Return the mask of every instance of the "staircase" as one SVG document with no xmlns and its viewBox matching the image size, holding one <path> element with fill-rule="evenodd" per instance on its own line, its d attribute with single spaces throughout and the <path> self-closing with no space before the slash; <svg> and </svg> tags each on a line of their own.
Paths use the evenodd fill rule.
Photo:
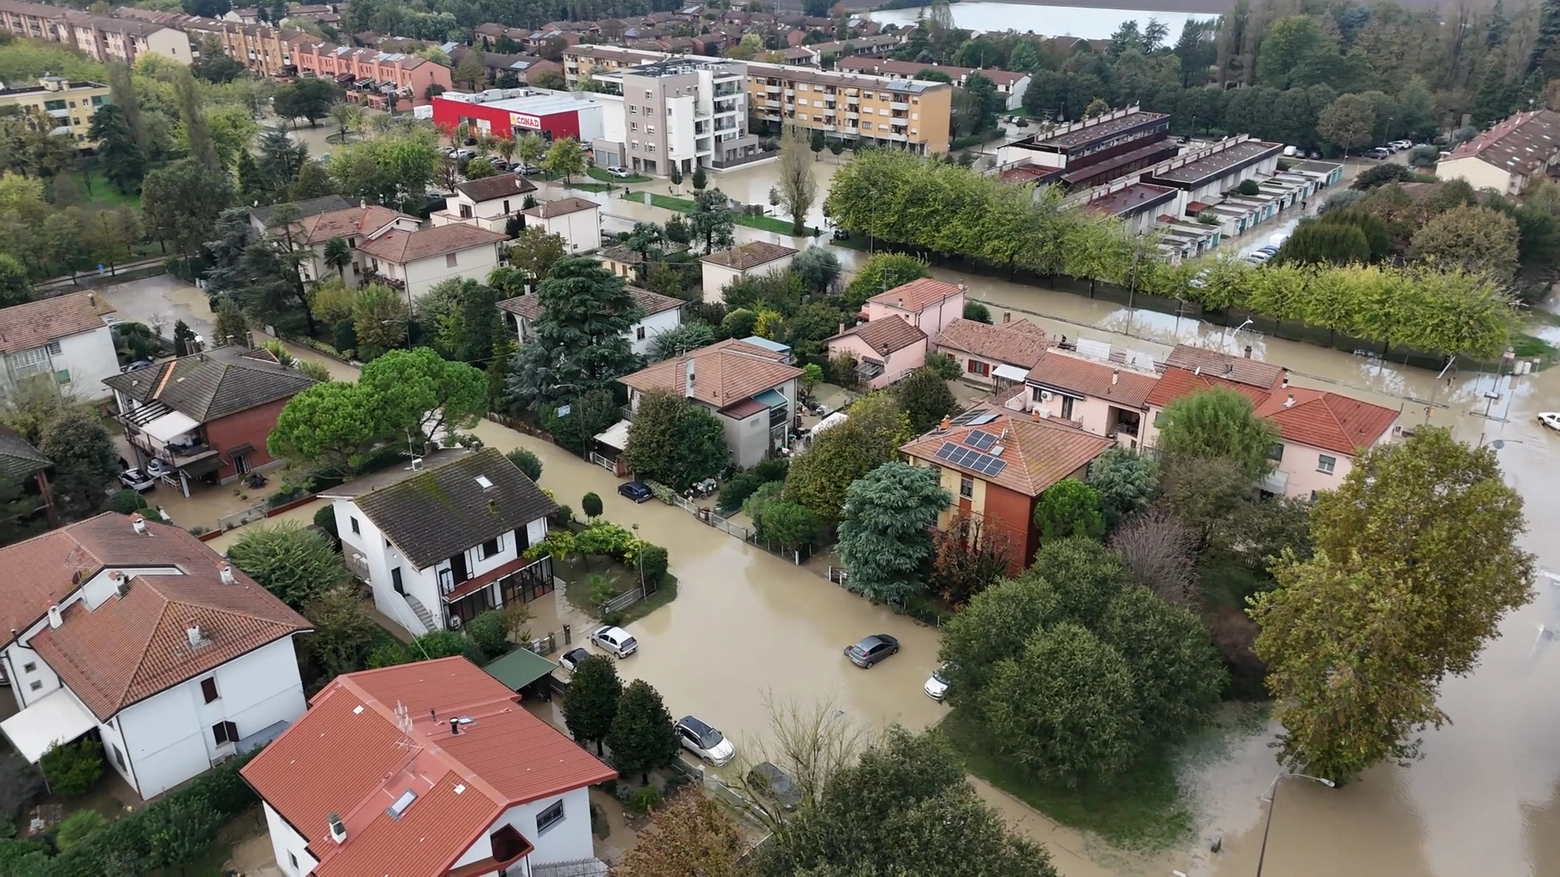
<svg viewBox="0 0 1560 877">
<path fill-rule="evenodd" d="M 432 614 L 414 597 L 408 594 L 403 594 L 404 598 L 424 627 L 425 632 L 432 632 L 442 629 L 436 622 Z"/>
</svg>

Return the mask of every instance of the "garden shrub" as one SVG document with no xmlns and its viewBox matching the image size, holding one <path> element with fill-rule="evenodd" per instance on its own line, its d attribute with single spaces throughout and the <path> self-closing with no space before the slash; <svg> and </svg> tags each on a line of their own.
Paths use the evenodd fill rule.
<svg viewBox="0 0 1560 877">
<path fill-rule="evenodd" d="M 464 628 L 466 633 L 487 659 L 497 658 L 507 653 L 511 648 L 508 636 L 509 624 L 503 612 L 499 610 L 490 610 L 479 614 Z"/>
<path fill-rule="evenodd" d="M 64 745 L 53 745 L 42 757 L 40 765 L 51 790 L 56 794 L 66 798 L 76 797 L 91 789 L 102 775 L 104 764 L 102 743 L 86 738 Z"/>
</svg>

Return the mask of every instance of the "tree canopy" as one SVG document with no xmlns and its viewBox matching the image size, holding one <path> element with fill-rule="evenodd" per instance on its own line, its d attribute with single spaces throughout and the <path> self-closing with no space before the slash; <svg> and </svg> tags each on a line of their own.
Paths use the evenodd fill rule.
<svg viewBox="0 0 1560 877">
<path fill-rule="evenodd" d="M 891 461 L 880 466 L 849 486 L 840 522 L 837 552 L 850 574 L 845 587 L 874 601 L 901 605 L 918 590 L 932 554 L 931 530 L 941 513 L 952 501 L 952 495 L 939 484 L 939 469 Z"/>
<path fill-rule="evenodd" d="M 638 409 L 630 426 L 624 456 L 631 470 L 639 477 L 654 480 L 679 492 L 712 475 L 726 465 L 730 454 L 722 426 L 712 413 L 704 407 L 692 404 L 686 397 L 669 391 L 655 391 L 641 395 Z"/>
<path fill-rule="evenodd" d="M 346 583 L 349 575 L 341 558 L 327 538 L 297 522 L 284 521 L 246 529 L 227 551 L 228 558 L 237 567 L 292 608 L 299 609 L 312 600 Z"/>
<path fill-rule="evenodd" d="M 1232 390 L 1219 387 L 1192 393 L 1170 402 L 1163 411 L 1158 446 L 1165 455 L 1201 458 L 1222 458 L 1234 463 L 1254 481 L 1271 468 L 1272 452 L 1278 441 L 1277 428 L 1272 422 L 1258 417 L 1250 400 Z"/>
</svg>

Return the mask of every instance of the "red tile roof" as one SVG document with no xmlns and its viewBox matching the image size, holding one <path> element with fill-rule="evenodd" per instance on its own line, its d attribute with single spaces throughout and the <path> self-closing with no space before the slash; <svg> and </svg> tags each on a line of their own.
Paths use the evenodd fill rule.
<svg viewBox="0 0 1560 877">
<path fill-rule="evenodd" d="M 800 376 L 801 369 L 785 364 L 786 355 L 735 339 L 729 339 L 688 353 L 682 357 L 666 360 L 618 379 L 626 386 L 645 392 L 664 389 L 684 394 L 688 364 L 693 363 L 695 377 L 693 398 L 719 408 L 739 403 Z"/>
<path fill-rule="evenodd" d="M 521 211 L 525 214 L 542 218 L 549 218 L 567 215 L 587 210 L 600 210 L 600 205 L 595 202 L 575 197 L 571 197 L 543 203 Z"/>
<path fill-rule="evenodd" d="M 921 329 L 896 316 L 889 316 L 857 325 L 828 339 L 830 341 L 852 336 L 858 337 L 873 350 L 884 356 L 919 343 L 924 343 L 928 337 Z"/>
<path fill-rule="evenodd" d="M 1174 367 L 1166 367 L 1146 400 L 1147 405 L 1162 407 L 1177 399 L 1195 392 L 1220 387 L 1231 390 L 1245 396 L 1258 406 L 1270 395 L 1268 390 L 1215 377 L 1206 371 L 1200 374 L 1193 370 Z"/>
<path fill-rule="evenodd" d="M 1159 379 L 1157 375 L 1149 375 L 1125 369 L 1109 364 L 1082 359 L 1053 350 L 1044 354 L 1028 374 L 1027 383 L 1107 400 L 1120 405 L 1141 409 L 1146 407 L 1148 397 L 1153 391 Z"/>
<path fill-rule="evenodd" d="M 131 705 L 271 643 L 311 629 L 307 621 L 245 575 L 235 570 L 236 584 L 223 584 L 214 565 L 185 575 L 143 575 L 130 578 L 124 596 L 111 596 L 92 610 L 85 601 L 73 601 L 65 608 L 60 628 L 44 628 L 28 642 L 87 708 L 104 721 Z M 199 646 L 190 643 L 191 629 L 200 640 Z"/>
<path fill-rule="evenodd" d="M 979 403 L 964 413 L 986 412 L 998 415 L 992 421 L 978 425 L 950 426 L 947 430 L 935 429 L 898 449 L 908 456 L 968 473 L 978 479 L 990 482 L 1029 497 L 1037 497 L 1045 490 L 1064 479 L 1116 444 L 1113 440 L 1085 432 L 1076 426 L 1049 419 L 1019 417 L 1007 409 L 989 403 Z M 1008 463 L 996 476 L 988 475 L 936 457 L 940 448 L 948 442 L 989 455 L 998 447 L 1002 448 L 998 458 Z M 984 441 L 973 445 L 969 439 L 975 432 L 984 432 L 997 439 L 995 445 Z"/>
<path fill-rule="evenodd" d="M 0 352 L 9 353 L 39 348 L 52 341 L 105 327 L 97 295 L 91 292 L 80 292 L 16 305 L 0 309 Z"/>
<path fill-rule="evenodd" d="M 463 658 L 456 657 L 342 675 L 315 696 L 308 712 L 243 768 L 242 774 L 272 808 L 308 840 L 309 851 L 320 859 L 316 877 L 364 877 L 382 875 L 442 877 L 507 808 L 605 781 L 617 774 L 569 739 L 518 705 L 514 693 Z M 397 820 L 387 816 L 387 807 L 408 790 L 417 796 Z M 339 814 L 348 835 L 341 845 L 331 839 L 328 819 Z M 470 718 L 458 735 L 450 732 L 451 717 Z"/>
<path fill-rule="evenodd" d="M 952 284 L 928 278 L 921 278 L 878 294 L 870 298 L 868 302 L 914 312 L 919 312 L 934 304 L 938 304 L 953 296 L 963 294 L 966 288 L 961 284 Z"/>
<path fill-rule="evenodd" d="M 795 254 L 797 249 L 778 244 L 759 241 L 740 245 L 727 250 L 720 251 L 703 256 L 700 261 L 744 272 Z"/>
<path fill-rule="evenodd" d="M 1258 359 L 1232 355 L 1209 349 L 1182 344 L 1175 347 L 1164 361 L 1165 365 L 1222 378 L 1231 382 L 1271 391 L 1277 388 L 1283 380 L 1287 369 Z"/>
<path fill-rule="evenodd" d="M 1319 390 L 1291 387 L 1274 393 L 1257 406 L 1257 415 L 1271 420 L 1277 425 L 1284 440 L 1332 451 L 1353 457 L 1358 450 L 1371 447 L 1381 438 L 1398 418 L 1399 411 L 1344 396 Z"/>
<path fill-rule="evenodd" d="M 348 208 L 301 218 L 295 225 L 301 231 L 304 242 L 312 244 L 327 241 L 334 237 L 349 238 L 355 236 L 371 234 L 398 220 L 408 220 L 414 224 L 418 222 L 417 218 L 382 206 L 373 205 Z"/>
<path fill-rule="evenodd" d="M 1026 369 L 1031 368 L 1038 362 L 1049 346 L 1049 340 L 1044 330 L 1027 320 L 1019 320 L 998 325 L 993 325 L 960 318 L 949 322 L 935 340 L 935 346 L 940 350 L 944 348 L 963 352 L 998 362 Z"/>
<path fill-rule="evenodd" d="M 422 259 L 496 244 L 508 239 L 508 235 L 463 223 L 453 223 L 410 232 L 400 229 L 392 229 L 375 238 L 360 243 L 358 248 L 361 252 L 398 264 L 405 264 Z"/>
</svg>

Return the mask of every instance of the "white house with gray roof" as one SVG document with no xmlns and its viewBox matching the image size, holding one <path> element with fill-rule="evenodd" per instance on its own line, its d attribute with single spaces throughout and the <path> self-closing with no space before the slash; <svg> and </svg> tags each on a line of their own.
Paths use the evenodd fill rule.
<svg viewBox="0 0 1560 877">
<path fill-rule="evenodd" d="M 627 291 L 635 301 L 641 315 L 626 333 L 632 351 L 639 356 L 648 355 L 655 336 L 680 326 L 682 300 L 662 295 L 629 285 Z M 506 322 L 517 334 L 518 343 L 522 346 L 530 342 L 536 322 L 542 314 L 543 309 L 539 296 L 533 293 L 498 302 L 497 307 L 504 313 Z"/>
<path fill-rule="evenodd" d="M 376 607 L 414 635 L 445 629 L 457 629 L 483 611 L 530 601 L 554 589 L 551 556 L 526 558 L 526 550 L 546 539 L 549 515 L 559 508 L 545 493 L 498 450 L 489 448 L 478 451 L 445 448 L 410 460 L 407 465 L 358 479 L 319 494 L 332 503 L 348 569 L 370 585 Z"/>
</svg>

